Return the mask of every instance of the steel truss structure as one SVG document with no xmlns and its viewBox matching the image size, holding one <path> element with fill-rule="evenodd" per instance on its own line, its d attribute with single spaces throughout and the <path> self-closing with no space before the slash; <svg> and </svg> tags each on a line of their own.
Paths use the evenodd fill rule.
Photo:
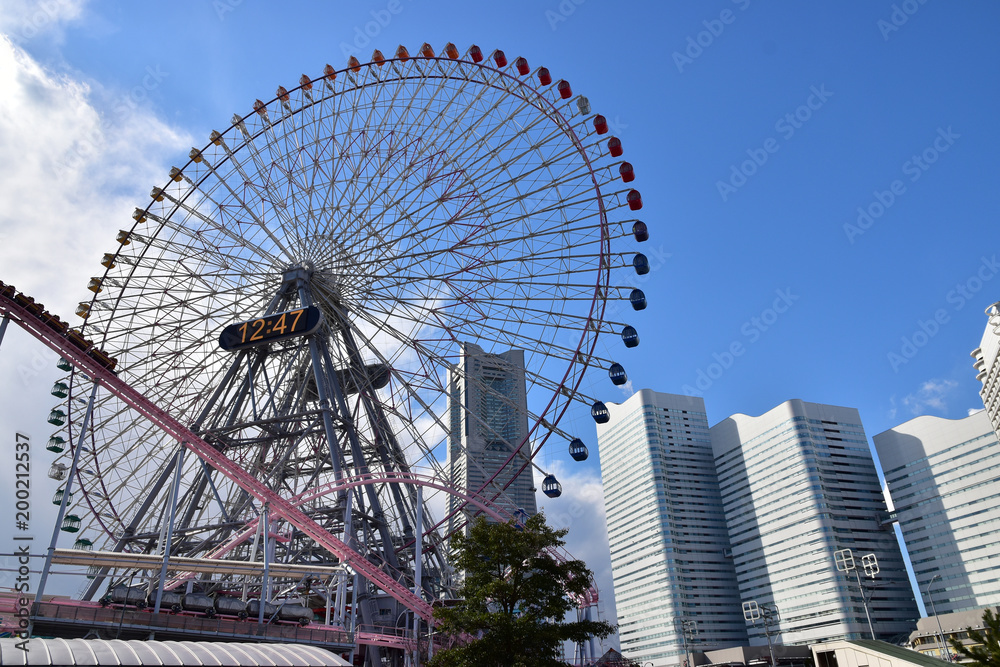
<svg viewBox="0 0 1000 667">
<path fill-rule="evenodd" d="M 472 342 L 488 352 L 524 349 L 529 419 L 529 436 L 511 445 L 506 465 L 532 472 L 536 455 L 545 443 L 573 443 L 573 458 L 586 457 L 584 444 L 558 424 L 572 403 L 604 407 L 581 389 L 585 371 L 601 368 L 622 385 L 626 374 L 598 339 L 633 348 L 639 335 L 622 317 L 647 303 L 633 276 L 649 272 L 648 260 L 632 246 L 648 238 L 647 225 L 633 217 L 643 204 L 619 141 L 569 84 L 495 50 L 487 59 L 475 45 L 462 56 L 450 43 L 439 56 L 425 43 L 414 57 L 402 46 L 391 59 L 376 51 L 367 64 L 352 58 L 347 67 L 302 80 L 210 136 L 133 217 L 88 287 L 95 296 L 79 305 L 83 334 L 117 359 L 117 375 L 72 348 L 61 440 L 81 444 L 76 471 L 84 532 L 115 552 L 326 566 L 348 565 L 358 576 L 344 582 L 357 629 L 369 632 L 409 610 L 430 621 L 430 601 L 454 597 L 456 586 L 441 529 L 448 517 L 432 517 L 435 492 L 419 503 L 412 475 L 433 479 L 432 487 L 478 501 L 462 515 L 509 503 L 493 469 L 482 489 L 456 489 L 447 469 L 449 410 L 465 410 L 483 428 L 497 428 L 470 406 L 448 403 L 448 373 L 458 373 L 461 343 Z M 280 313 L 319 311 L 317 330 L 298 336 Z M 201 593 L 232 594 L 237 582 L 223 577 L 200 577 L 192 583 Z M 307 595 L 292 581 L 277 581 L 273 590 L 258 581 L 254 595 Z M 240 344 L 233 352 L 219 349 L 219 331 L 243 322 Z M 94 380 L 103 386 L 85 428 L 84 403 Z M 94 599 L 108 582 L 97 576 L 84 595 Z M 382 664 L 378 649 L 369 652 L 369 664 Z M 510 399 L 485 386 L 497 404 Z"/>
</svg>

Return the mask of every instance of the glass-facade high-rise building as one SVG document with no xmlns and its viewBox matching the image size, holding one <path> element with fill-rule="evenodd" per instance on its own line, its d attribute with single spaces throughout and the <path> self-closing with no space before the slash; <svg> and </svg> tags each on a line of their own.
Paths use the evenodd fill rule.
<svg viewBox="0 0 1000 667">
<path fill-rule="evenodd" d="M 887 509 L 858 410 L 791 400 L 756 418 L 737 413 L 709 429 L 741 600 L 777 607 L 779 640 L 786 644 L 808 644 L 835 639 L 858 639 L 871 637 L 856 577 L 838 572 L 834 552 L 850 547 L 860 568 L 862 555 L 875 553 L 880 569 L 868 605 L 876 638 L 888 640 L 911 631 L 919 614 L 904 567 L 900 548 L 887 518 Z M 749 628 L 751 643 L 764 643 L 764 627 L 759 623 Z"/>
<path fill-rule="evenodd" d="M 957 421 L 930 416 L 918 417 L 877 435 L 873 439 L 926 610 L 940 614 L 1000 604 L 1000 483 L 1000 445 L 988 412 L 982 411 Z"/>
<path fill-rule="evenodd" d="M 505 468 L 505 463 L 522 444 L 527 448 L 528 423 L 524 354 L 522 350 L 512 350 L 497 354 L 488 353 L 473 343 L 463 343 L 459 367 L 451 371 L 449 379 L 449 408 L 450 422 L 448 468 L 453 483 L 459 488 L 475 492 L 497 473 L 492 484 L 481 493 L 491 498 L 500 493 L 493 503 L 502 507 L 511 514 L 520 509 L 531 515 L 537 512 L 531 466 L 527 466 L 511 483 L 507 484 L 528 457 L 526 448 L 524 456 L 517 454 Z M 449 513 L 453 510 L 457 499 L 449 497 Z"/>
<path fill-rule="evenodd" d="M 728 557 L 728 541 L 725 518 L 714 466 L 704 401 L 700 398 L 659 393 L 644 388 L 619 405 L 607 404 L 611 421 L 598 427 L 599 448 L 620 638 L 623 654 L 643 664 L 674 665 L 685 662 L 685 648 L 703 650 L 746 644 L 747 638 L 732 561 Z M 685 625 L 690 638 L 685 642 Z"/>
</svg>

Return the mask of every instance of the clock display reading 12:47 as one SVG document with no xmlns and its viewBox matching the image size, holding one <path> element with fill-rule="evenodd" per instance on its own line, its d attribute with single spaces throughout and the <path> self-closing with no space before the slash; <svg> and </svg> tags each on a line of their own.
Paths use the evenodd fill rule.
<svg viewBox="0 0 1000 667">
<path fill-rule="evenodd" d="M 303 336 L 311 334 L 318 330 L 322 319 L 321 312 L 314 305 L 299 309 L 277 313 L 227 326 L 219 336 L 219 345 L 223 350 L 232 351 L 273 342 L 296 336 Z"/>
</svg>

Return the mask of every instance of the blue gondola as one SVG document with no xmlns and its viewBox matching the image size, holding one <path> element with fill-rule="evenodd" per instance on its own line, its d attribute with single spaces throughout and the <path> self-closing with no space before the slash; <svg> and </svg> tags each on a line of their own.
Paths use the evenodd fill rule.
<svg viewBox="0 0 1000 667">
<path fill-rule="evenodd" d="M 609 375 L 614 385 L 624 385 L 627 381 L 627 375 L 622 365 L 618 363 L 613 363 L 609 369 Z"/>
<path fill-rule="evenodd" d="M 637 331 L 634 327 L 627 325 L 622 329 L 621 336 L 626 347 L 631 348 L 638 346 L 639 342 L 639 337 Z"/>
<path fill-rule="evenodd" d="M 550 474 L 544 478 L 542 486 L 543 493 L 550 498 L 555 498 L 560 496 L 562 492 L 562 487 L 554 475 Z"/>
<path fill-rule="evenodd" d="M 637 242 L 642 242 L 647 241 L 649 237 L 647 225 L 641 221 L 636 221 L 633 225 L 633 234 Z"/>
<path fill-rule="evenodd" d="M 646 297 L 641 289 L 636 288 L 631 291 L 629 299 L 634 310 L 639 311 L 646 308 Z"/>
<path fill-rule="evenodd" d="M 569 446 L 569 452 L 572 458 L 576 461 L 583 461 L 587 459 L 589 455 L 589 450 L 580 438 L 572 440 Z"/>
<path fill-rule="evenodd" d="M 605 404 L 600 401 L 595 401 L 592 406 L 591 413 L 595 421 L 599 424 L 607 423 L 610 419 L 610 414 Z"/>
<path fill-rule="evenodd" d="M 636 253 L 633 258 L 633 267 L 638 275 L 644 275 L 649 273 L 650 269 L 649 262 L 646 256 L 641 253 Z"/>
</svg>

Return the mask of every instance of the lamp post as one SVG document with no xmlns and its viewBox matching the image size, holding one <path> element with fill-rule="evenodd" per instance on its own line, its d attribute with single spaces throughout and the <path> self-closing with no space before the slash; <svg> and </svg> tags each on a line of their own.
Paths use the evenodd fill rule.
<svg viewBox="0 0 1000 667">
<path fill-rule="evenodd" d="M 755 624 L 758 619 L 763 621 L 764 628 L 771 661 L 771 667 L 776 667 L 776 660 L 773 647 L 770 636 L 770 621 L 774 618 L 781 619 L 776 605 L 760 605 L 755 601 L 749 601 L 742 604 L 743 612 L 745 620 Z"/>
<path fill-rule="evenodd" d="M 931 605 L 933 614 L 937 623 L 942 650 L 945 654 L 947 660 L 951 663 L 951 652 L 948 648 L 939 617 L 936 612 L 936 609 L 933 598 L 930 592 L 930 587 L 933 581 L 940 578 L 941 574 L 936 574 L 927 582 L 925 589 L 925 594 Z"/>
<path fill-rule="evenodd" d="M 689 667 L 691 667 L 692 663 L 688 642 L 693 640 L 697 633 L 697 622 L 693 620 L 682 619 L 681 617 L 675 617 L 675 627 L 679 627 L 682 638 L 685 660 L 685 664 Z"/>
<path fill-rule="evenodd" d="M 850 548 L 838 550 L 833 554 L 838 571 L 843 572 L 849 578 L 849 572 L 853 571 L 856 577 L 858 587 L 872 638 L 874 641 L 875 635 L 868 606 L 868 601 L 852 551 Z M 862 564 L 868 577 L 873 578 L 880 572 L 875 554 L 870 553 L 862 556 Z"/>
</svg>

